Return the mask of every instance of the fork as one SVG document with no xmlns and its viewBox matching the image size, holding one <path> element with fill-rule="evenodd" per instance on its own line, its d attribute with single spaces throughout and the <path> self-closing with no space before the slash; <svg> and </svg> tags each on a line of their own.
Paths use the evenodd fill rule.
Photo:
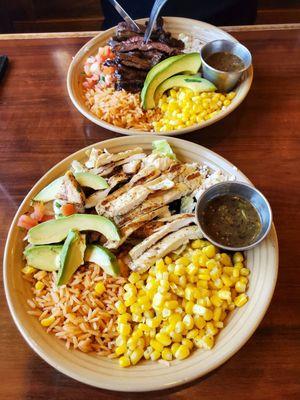
<svg viewBox="0 0 300 400">
<path fill-rule="evenodd" d="M 144 36 L 144 43 L 146 43 L 148 42 L 151 35 L 159 13 L 161 9 L 167 1 L 168 0 L 156 0 L 152 8 L 150 16 L 146 30 Z"/>
</svg>

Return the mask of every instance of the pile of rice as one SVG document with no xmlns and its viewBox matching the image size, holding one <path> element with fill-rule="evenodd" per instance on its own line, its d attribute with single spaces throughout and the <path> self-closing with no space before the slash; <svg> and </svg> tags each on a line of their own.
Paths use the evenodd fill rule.
<svg viewBox="0 0 300 400">
<path fill-rule="evenodd" d="M 124 91 L 126 90 L 117 91 L 113 88 L 100 89 L 96 88 L 92 89 L 89 89 L 84 93 L 86 104 L 91 111 L 101 119 L 116 126 L 128 129 L 135 129 L 143 131 L 154 131 L 153 122 L 157 121 L 161 118 L 161 113 L 159 109 L 149 110 L 143 110 L 140 99 L 140 93 L 131 93 Z"/>
<path fill-rule="evenodd" d="M 87 266 L 81 267 L 73 276 L 71 281 L 66 285 L 57 288 L 55 283 L 56 277 L 55 273 L 40 271 L 35 274 L 31 277 L 23 277 L 30 281 L 34 295 L 33 298 L 27 301 L 31 309 L 28 313 L 37 317 L 40 321 L 51 316 L 55 317 L 54 321 L 47 329 L 47 333 L 52 333 L 58 338 L 66 341 L 66 348 L 77 348 L 84 352 L 95 352 L 100 355 L 105 356 L 113 356 L 114 348 L 114 341 L 118 334 L 116 330 L 116 322 L 118 314 L 114 306 L 115 302 L 122 297 L 124 291 L 123 286 L 127 279 L 120 277 L 116 278 L 106 275 L 98 265 L 94 264 Z M 99 281 L 103 281 L 106 289 L 99 297 L 94 291 L 94 287 Z M 41 290 L 36 290 L 34 285 L 36 281 L 40 281 L 46 286 Z"/>
</svg>

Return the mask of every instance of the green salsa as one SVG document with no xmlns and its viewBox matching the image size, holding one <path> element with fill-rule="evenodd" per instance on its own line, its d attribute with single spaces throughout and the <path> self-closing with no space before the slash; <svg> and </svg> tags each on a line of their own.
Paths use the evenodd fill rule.
<svg viewBox="0 0 300 400">
<path fill-rule="evenodd" d="M 223 195 L 214 198 L 208 202 L 203 212 L 202 218 L 204 231 L 208 235 L 215 241 L 223 245 L 230 247 L 241 247 L 249 245 L 253 243 L 257 237 L 261 229 L 261 223 L 259 215 L 254 206 L 248 201 L 241 197 L 233 195 Z"/>
</svg>

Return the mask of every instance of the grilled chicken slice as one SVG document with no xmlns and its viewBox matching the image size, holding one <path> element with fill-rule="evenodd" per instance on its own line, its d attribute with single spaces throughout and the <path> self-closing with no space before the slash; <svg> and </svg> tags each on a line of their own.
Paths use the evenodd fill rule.
<svg viewBox="0 0 300 400">
<path fill-rule="evenodd" d="M 201 238 L 202 236 L 200 229 L 196 226 L 188 226 L 170 234 L 162 239 L 148 250 L 141 256 L 130 263 L 130 269 L 141 273 L 147 270 L 154 264 L 156 260 L 165 256 L 171 252 L 177 249 L 181 246 L 185 244 L 190 240 Z"/>
<path fill-rule="evenodd" d="M 155 231 L 165 225 L 165 223 L 160 219 L 161 220 L 157 220 L 151 221 L 146 224 L 145 224 L 135 231 L 132 236 L 134 239 L 138 239 L 142 240 L 147 238 L 152 235 Z"/>
<path fill-rule="evenodd" d="M 125 173 L 128 174 L 133 174 L 137 173 L 139 169 L 141 164 L 141 160 L 133 160 L 125 164 L 123 164 L 122 168 Z"/>
<path fill-rule="evenodd" d="M 126 239 L 142 226 L 144 225 L 155 218 L 160 217 L 164 215 L 168 212 L 168 207 L 164 206 L 150 213 L 144 215 L 133 220 L 129 222 L 125 225 L 120 228 L 119 231 L 121 238 L 119 241 L 110 241 L 106 242 L 104 246 L 110 249 L 116 249 L 122 244 L 126 241 Z"/>
<path fill-rule="evenodd" d="M 176 183 L 172 189 L 165 191 L 159 191 L 149 195 L 146 200 L 135 209 L 129 213 L 123 216 L 115 216 L 115 222 L 119 225 L 125 224 L 126 222 L 131 220 L 137 216 L 154 210 L 164 205 L 169 204 L 174 201 L 193 192 L 196 188 L 200 186 L 201 182 L 201 176 L 199 172 L 196 172 L 191 175 L 187 176 L 184 182 Z"/>
<path fill-rule="evenodd" d="M 140 257 L 144 252 L 168 234 L 176 231 L 195 222 L 195 216 L 192 214 L 178 214 L 168 219 L 171 221 L 166 224 L 159 229 L 154 233 L 146 239 L 131 249 L 129 253 L 133 261 Z"/>
<path fill-rule="evenodd" d="M 74 176 L 71 171 L 67 171 L 67 172 L 64 176 L 62 183 L 55 197 L 60 200 L 63 200 L 64 202 L 81 205 L 84 205 L 85 201 L 85 196 L 79 184 L 76 180 Z"/>
<path fill-rule="evenodd" d="M 90 153 L 89 155 L 89 159 L 85 162 L 85 166 L 90 169 L 95 167 L 96 166 L 96 162 L 98 158 L 103 152 L 103 150 L 102 149 L 98 149 L 92 148 Z"/>
<path fill-rule="evenodd" d="M 113 162 L 117 162 L 124 159 L 136 154 L 143 153 L 143 149 L 139 147 L 136 147 L 136 148 L 128 150 L 123 152 L 115 153 L 109 154 L 111 153 L 103 153 L 98 156 L 95 167 L 97 168 L 104 165 L 109 164 Z"/>
</svg>

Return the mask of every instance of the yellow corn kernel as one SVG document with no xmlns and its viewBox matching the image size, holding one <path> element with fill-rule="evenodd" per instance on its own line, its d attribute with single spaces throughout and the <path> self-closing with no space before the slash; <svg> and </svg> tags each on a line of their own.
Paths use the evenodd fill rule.
<svg viewBox="0 0 300 400">
<path fill-rule="evenodd" d="M 227 107 L 227 105 L 228 107 L 231 103 L 230 99 L 227 99 L 223 101 L 223 105 Z"/>
<path fill-rule="evenodd" d="M 227 98 L 229 98 L 231 100 L 235 97 L 236 93 L 235 92 L 231 92 L 227 94 Z"/>
<path fill-rule="evenodd" d="M 175 326 L 175 332 L 180 334 L 184 332 L 185 326 L 183 322 L 182 321 L 178 321 Z"/>
<path fill-rule="evenodd" d="M 37 281 L 35 285 L 35 289 L 38 291 L 42 290 L 44 288 L 45 284 L 43 282 L 39 281 Z"/>
<path fill-rule="evenodd" d="M 221 277 L 222 282 L 223 280 L 224 285 L 229 287 L 232 286 L 233 283 L 229 276 L 225 274 L 222 274 Z"/>
<path fill-rule="evenodd" d="M 183 256 L 183 257 L 178 258 L 175 263 L 177 264 L 175 265 L 182 265 L 183 267 L 187 267 L 190 263 L 190 262 L 189 258 Z"/>
<path fill-rule="evenodd" d="M 130 358 L 127 356 L 123 356 L 119 358 L 119 366 L 122 367 L 127 367 L 131 365 Z"/>
<path fill-rule="evenodd" d="M 243 281 L 242 283 L 239 279 L 239 281 L 237 281 L 235 285 L 235 289 L 238 293 L 242 293 L 246 291 L 246 285 Z"/>
<path fill-rule="evenodd" d="M 128 280 L 130 283 L 134 284 L 138 281 L 140 280 L 140 274 L 136 272 L 133 272 L 129 275 Z"/>
<path fill-rule="evenodd" d="M 234 268 L 236 268 L 240 270 L 243 268 L 244 268 L 244 266 L 243 262 L 237 262 L 234 264 Z"/>
<path fill-rule="evenodd" d="M 165 307 L 171 310 L 172 310 L 176 309 L 179 305 L 177 300 L 169 300 L 171 301 L 166 301 L 165 303 Z"/>
<path fill-rule="evenodd" d="M 143 355 L 146 360 L 149 360 L 150 358 L 150 356 L 153 351 L 152 347 L 150 346 L 148 346 L 144 352 Z"/>
<path fill-rule="evenodd" d="M 119 324 L 120 323 L 125 323 L 131 320 L 131 315 L 129 313 L 125 313 L 120 315 L 119 315 L 117 320 Z"/>
<path fill-rule="evenodd" d="M 237 262 L 242 262 L 244 261 L 244 257 L 242 253 L 240 252 L 236 252 L 235 254 L 234 252 L 233 259 L 234 264 L 239 263 Z"/>
<path fill-rule="evenodd" d="M 167 266 L 168 265 L 172 264 L 172 262 L 173 262 L 171 257 L 167 256 L 164 258 L 164 261 Z"/>
<path fill-rule="evenodd" d="M 191 247 L 194 249 L 199 249 L 203 247 L 202 245 L 202 241 L 200 239 L 196 239 L 198 240 L 194 240 L 191 244 Z"/>
<path fill-rule="evenodd" d="M 222 305 L 223 301 L 218 295 L 212 295 L 210 299 L 212 304 L 216 307 L 220 307 Z"/>
<path fill-rule="evenodd" d="M 205 335 L 202 339 L 202 344 L 203 348 L 208 349 L 208 350 L 212 348 L 214 345 L 214 337 L 211 335 Z"/>
<path fill-rule="evenodd" d="M 203 317 L 198 315 L 199 316 L 195 316 L 194 319 L 195 326 L 199 329 L 203 329 L 205 327 L 206 323 L 206 322 Z"/>
<path fill-rule="evenodd" d="M 186 337 L 188 339 L 194 339 L 198 334 L 199 330 L 195 328 L 195 329 L 190 330 L 187 334 Z"/>
<path fill-rule="evenodd" d="M 135 303 L 136 302 L 136 298 L 135 296 L 130 294 L 131 293 L 126 293 L 124 294 L 125 306 L 128 307 Z"/>
<path fill-rule="evenodd" d="M 166 361 L 171 361 L 173 357 L 173 356 L 172 352 L 170 348 L 167 348 L 163 349 L 163 350 L 161 354 L 162 359 Z"/>
<path fill-rule="evenodd" d="M 130 350 L 134 350 L 137 346 L 138 340 L 138 338 L 134 337 L 131 336 L 128 340 L 127 342 L 127 346 Z"/>
<path fill-rule="evenodd" d="M 212 310 L 208 309 L 207 308 L 203 316 L 203 317 L 205 321 L 209 321 L 213 318 L 213 314 Z"/>
<path fill-rule="evenodd" d="M 216 307 L 213 312 L 213 320 L 217 322 L 220 320 L 222 313 L 222 308 L 220 307 Z"/>
<path fill-rule="evenodd" d="M 200 265 L 199 262 L 199 258 L 200 254 L 202 254 L 201 250 L 195 250 L 192 255 L 192 263 L 197 267 L 201 266 Z"/>
<path fill-rule="evenodd" d="M 240 275 L 240 269 L 239 269 L 235 267 L 233 268 L 232 277 L 234 278 L 238 278 Z"/>
<path fill-rule="evenodd" d="M 182 320 L 182 318 L 180 314 L 179 313 L 175 313 L 173 314 L 169 317 L 169 321 L 170 325 L 174 327 L 175 328 L 176 323 Z"/>
<path fill-rule="evenodd" d="M 151 341 L 150 339 L 150 344 L 153 349 L 158 351 L 160 352 L 162 351 L 164 346 L 163 345 L 163 344 L 154 339 L 152 339 Z"/>
<path fill-rule="evenodd" d="M 193 312 L 194 302 L 190 301 L 187 301 L 184 306 L 185 312 L 188 314 L 192 314 Z"/>
<path fill-rule="evenodd" d="M 150 327 L 151 328 L 157 328 L 160 324 L 162 320 L 162 318 L 158 316 L 157 316 L 153 318 L 147 318 L 146 321 L 146 325 Z"/>
<path fill-rule="evenodd" d="M 187 330 L 189 330 L 193 329 L 194 325 L 194 320 L 192 316 L 188 314 L 186 314 L 183 319 L 182 321 L 185 326 Z"/>
<path fill-rule="evenodd" d="M 206 332 L 208 335 L 212 335 L 213 336 L 217 334 L 218 333 L 218 329 L 216 328 L 212 322 L 208 322 L 206 325 Z"/>
<path fill-rule="evenodd" d="M 208 289 L 208 281 L 203 280 L 199 280 L 197 283 L 197 287 L 200 288 L 204 289 Z"/>
<path fill-rule="evenodd" d="M 174 270 L 174 274 L 178 276 L 181 276 L 185 274 L 185 269 L 184 265 L 180 264 L 176 264 Z"/>
<path fill-rule="evenodd" d="M 208 257 L 203 253 L 201 253 L 198 259 L 199 266 L 204 267 L 205 267 L 208 260 Z"/>
<path fill-rule="evenodd" d="M 190 348 L 185 345 L 180 345 L 175 353 L 175 358 L 181 360 L 182 360 L 188 357 L 190 353 Z"/>
<path fill-rule="evenodd" d="M 154 307 L 158 307 L 162 305 L 163 304 L 165 300 L 165 296 L 164 295 L 160 293 L 156 293 L 153 298 L 153 305 Z"/>
<path fill-rule="evenodd" d="M 243 276 L 248 276 L 250 274 L 250 270 L 247 268 L 243 268 L 240 270 L 240 274 Z"/>
<path fill-rule="evenodd" d="M 223 283 L 221 279 L 219 278 L 218 278 L 212 282 L 214 283 L 214 284 L 217 289 L 221 289 L 223 287 Z"/>
<path fill-rule="evenodd" d="M 193 286 L 189 285 L 185 288 L 184 295 L 185 299 L 189 301 L 193 299 L 194 295 L 193 297 Z"/>
<path fill-rule="evenodd" d="M 230 257 L 229 255 L 225 253 L 221 253 L 221 255 L 220 260 L 223 265 L 228 266 L 232 266 L 232 262 Z"/>
<path fill-rule="evenodd" d="M 119 356 L 123 354 L 127 351 L 127 347 L 124 343 L 123 345 L 116 347 L 115 352 L 116 355 Z"/>
<path fill-rule="evenodd" d="M 190 351 L 193 347 L 193 342 L 187 338 L 183 338 L 182 341 L 182 345 L 184 345 L 188 347 Z"/>
<path fill-rule="evenodd" d="M 127 337 L 120 335 L 116 338 L 115 343 L 117 347 L 120 346 L 124 345 L 125 344 L 126 346 L 127 341 Z"/>
<path fill-rule="evenodd" d="M 248 284 L 248 278 L 243 276 L 242 275 L 239 279 L 240 281 L 246 284 Z"/>
<path fill-rule="evenodd" d="M 27 265 L 27 266 L 22 269 L 22 271 L 25 275 L 29 275 L 33 274 L 37 272 L 37 269 L 36 269 L 32 267 Z"/>
<path fill-rule="evenodd" d="M 217 292 L 220 299 L 225 300 L 226 300 L 230 301 L 231 299 L 231 294 L 230 290 L 222 289 Z"/>
<path fill-rule="evenodd" d="M 186 267 L 186 271 L 189 275 L 193 275 L 197 273 L 198 271 L 198 267 L 192 263 L 190 264 Z"/>
<path fill-rule="evenodd" d="M 235 298 L 234 303 L 237 307 L 241 307 L 245 304 L 247 303 L 248 299 L 247 295 L 244 293 L 241 294 Z"/>
<path fill-rule="evenodd" d="M 53 324 L 54 320 L 55 322 L 55 317 L 52 315 L 48 317 L 41 320 L 40 322 L 43 327 L 48 327 Z"/>
<path fill-rule="evenodd" d="M 132 365 L 136 365 L 139 362 L 143 355 L 143 349 L 141 348 L 137 348 L 134 350 L 133 351 L 130 356 L 130 360 L 132 364 Z"/>
<path fill-rule="evenodd" d="M 131 328 L 130 324 L 126 323 L 122 323 L 118 324 L 117 330 L 119 334 L 125 336 L 129 336 L 131 332 Z"/>
<path fill-rule="evenodd" d="M 214 259 L 209 259 L 206 264 L 207 269 L 211 271 L 214 269 L 218 269 L 218 264 L 216 260 Z"/>
<path fill-rule="evenodd" d="M 150 328 L 147 324 L 143 323 L 139 323 L 138 328 L 140 330 L 144 332 L 149 332 L 150 330 Z"/>
<path fill-rule="evenodd" d="M 126 311 L 126 307 L 122 301 L 118 300 L 115 304 L 115 307 L 118 313 L 121 314 L 125 313 Z"/>
<path fill-rule="evenodd" d="M 221 321 L 217 321 L 216 323 L 215 321 L 215 326 L 218 328 L 222 329 L 224 327 L 224 323 Z"/>
<path fill-rule="evenodd" d="M 183 276 L 179 276 L 178 283 L 182 288 L 186 288 L 185 287 L 187 283 L 187 279 L 185 275 L 181 275 Z"/>
<path fill-rule="evenodd" d="M 154 350 L 150 355 L 151 360 L 154 361 L 158 360 L 160 358 L 161 354 L 161 352 L 157 350 Z"/>
<path fill-rule="evenodd" d="M 137 289 L 136 289 L 135 285 L 132 284 L 132 283 L 128 283 L 124 285 L 124 290 L 129 293 L 135 294 L 137 293 Z"/>
<path fill-rule="evenodd" d="M 195 304 L 193 308 L 193 313 L 196 314 L 203 316 L 205 313 L 207 309 L 207 308 L 199 304 Z"/>
<path fill-rule="evenodd" d="M 176 352 L 180 346 L 180 343 L 173 343 L 171 347 L 171 350 L 174 357 Z"/>
<path fill-rule="evenodd" d="M 156 340 L 164 346 L 169 346 L 171 343 L 171 339 L 167 334 L 159 332 L 159 333 L 156 334 Z"/>
<path fill-rule="evenodd" d="M 201 280 L 209 281 L 211 279 L 209 273 L 200 273 L 202 274 L 198 274 L 198 279 Z"/>
<path fill-rule="evenodd" d="M 210 259 L 215 257 L 217 251 L 215 246 L 211 244 L 207 246 L 206 246 L 202 249 L 203 253 L 209 258 L 210 258 Z"/>
</svg>

